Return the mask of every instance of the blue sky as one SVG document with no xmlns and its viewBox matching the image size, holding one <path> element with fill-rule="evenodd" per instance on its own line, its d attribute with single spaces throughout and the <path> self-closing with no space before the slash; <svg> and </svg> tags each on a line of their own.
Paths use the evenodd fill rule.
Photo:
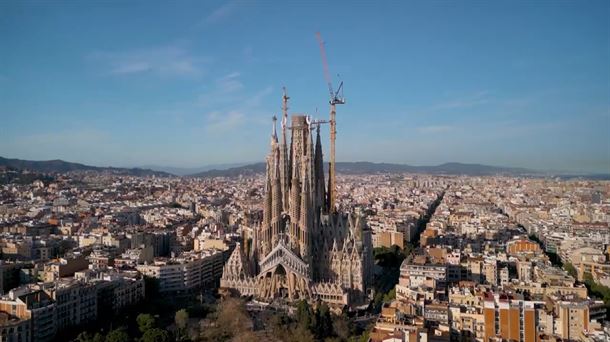
<svg viewBox="0 0 610 342">
<path fill-rule="evenodd" d="M 610 1 L 514 1 L 334 2 L 209 1 L 49 2 L 4 1 L 0 5 L 0 156 L 36 160 L 57 158 L 95 165 L 134 166 L 150 164 L 181 167 L 195 167 L 209 164 L 261 161 L 268 149 L 271 115 L 280 113 L 282 85 L 288 87 L 291 111 L 326 118 L 328 97 L 315 31 L 320 31 L 325 39 L 331 74 L 344 80 L 347 104 L 338 108 L 338 161 L 367 160 L 425 165 L 454 161 L 572 171 L 610 172 Z"/>
</svg>

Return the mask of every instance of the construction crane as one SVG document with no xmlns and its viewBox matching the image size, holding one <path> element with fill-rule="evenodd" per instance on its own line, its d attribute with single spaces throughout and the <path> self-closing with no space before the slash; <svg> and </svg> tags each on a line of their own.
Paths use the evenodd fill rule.
<svg viewBox="0 0 610 342">
<path fill-rule="evenodd" d="M 324 77 L 327 83 L 328 89 L 329 89 L 330 99 L 329 103 L 332 105 L 341 104 L 346 104 L 343 96 L 343 82 L 340 82 L 339 86 L 336 92 L 334 91 L 327 61 L 326 53 L 325 48 L 325 44 L 321 36 L 320 31 L 315 34 L 319 44 L 324 73 Z"/>
<path fill-rule="evenodd" d="M 324 43 L 320 33 L 317 31 L 316 36 L 319 44 L 325 79 L 327 83 L 330 96 L 329 105 L 330 103 L 330 116 L 329 120 L 330 128 L 330 154 L 328 190 L 328 210 L 331 212 L 335 211 L 336 189 L 335 164 L 335 152 L 336 130 L 336 105 L 345 104 L 345 100 L 343 96 L 343 82 L 340 83 L 336 92 L 334 91 L 327 61 Z"/>
<path fill-rule="evenodd" d="M 308 122 L 311 130 L 312 127 L 316 127 L 319 130 L 321 124 L 326 124 L 331 122 L 328 120 L 319 120 L 315 119 L 317 120 L 312 120 Z"/>
</svg>

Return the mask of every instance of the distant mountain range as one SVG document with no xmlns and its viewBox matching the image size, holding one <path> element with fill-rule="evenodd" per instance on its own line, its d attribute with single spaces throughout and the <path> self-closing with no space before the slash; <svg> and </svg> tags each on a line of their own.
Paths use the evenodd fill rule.
<svg viewBox="0 0 610 342">
<path fill-rule="evenodd" d="M 0 168 L 3 167 L 21 170 L 27 170 L 40 173 L 64 173 L 74 171 L 91 171 L 104 172 L 124 175 L 141 176 L 158 176 L 163 177 L 172 176 L 169 173 L 147 169 L 137 168 L 98 167 L 86 165 L 78 163 L 67 162 L 62 160 L 34 161 L 15 159 L 11 159 L 0 157 Z"/>
<path fill-rule="evenodd" d="M 351 174 L 395 173 L 399 172 L 408 173 L 442 174 L 455 175 L 468 175 L 477 176 L 502 174 L 511 175 L 541 175 L 541 172 L 522 168 L 500 167 L 476 164 L 451 163 L 447 163 L 435 166 L 415 166 L 404 164 L 378 163 L 365 162 L 337 162 L 336 167 L 338 173 Z M 216 169 L 197 173 L 189 176 L 193 177 L 217 177 L 221 176 L 225 177 L 246 176 L 265 172 L 265 163 L 256 163 L 222 170 Z"/>
<path fill-rule="evenodd" d="M 200 168 L 179 168 L 150 166 L 142 168 L 99 167 L 59 160 L 39 161 L 32 161 L 16 159 L 9 159 L 0 157 L 0 168 L 4 167 L 21 170 L 28 170 L 40 173 L 63 173 L 73 171 L 93 171 L 136 176 L 154 176 L 165 177 L 174 175 L 181 176 L 206 178 L 217 177 L 234 177 L 261 174 L 265 172 L 265 166 L 264 162 L 248 164 L 222 164 L 205 166 Z M 443 175 L 458 175 L 481 176 L 498 175 L 521 176 L 554 176 L 566 179 L 573 178 L 582 178 L 604 180 L 610 180 L 610 174 L 582 174 L 540 171 L 523 168 L 492 166 L 479 164 L 453 163 L 446 163 L 434 166 L 415 166 L 404 164 L 361 162 L 338 162 L 336 166 L 338 173 L 349 174 L 402 173 L 413 173 Z"/>
<path fill-rule="evenodd" d="M 229 164 L 219 164 L 207 165 L 199 167 L 187 168 L 175 167 L 152 165 L 148 165 L 142 166 L 139 168 L 148 169 L 169 173 L 174 175 L 181 176 L 190 175 L 212 170 L 223 170 L 243 166 L 249 163 L 231 163 Z"/>
</svg>

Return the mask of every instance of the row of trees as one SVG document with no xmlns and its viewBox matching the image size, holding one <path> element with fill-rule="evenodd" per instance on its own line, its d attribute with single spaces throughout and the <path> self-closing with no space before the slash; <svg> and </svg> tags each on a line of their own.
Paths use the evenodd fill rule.
<svg viewBox="0 0 610 342">
<path fill-rule="evenodd" d="M 594 281 L 590 273 L 586 273 L 584 276 L 584 281 L 589 291 L 589 294 L 595 297 L 599 298 L 603 300 L 606 311 L 606 319 L 610 319 L 610 288 L 606 286 L 600 284 Z"/>
<path fill-rule="evenodd" d="M 324 341 L 328 342 L 355 341 L 355 342 L 368 340 L 367 336 L 360 336 L 353 323 L 346 314 L 338 315 L 331 313 L 330 308 L 324 303 L 320 304 L 314 309 L 307 301 L 303 300 L 297 303 L 295 317 L 290 317 L 282 312 L 275 313 L 267 319 L 266 326 L 266 330 L 272 333 L 273 337 L 280 341 L 297 342 L 301 342 Z"/>
<path fill-rule="evenodd" d="M 297 316 L 296 316 L 298 324 L 303 330 L 307 330 L 318 339 L 322 339 L 333 336 L 334 333 L 333 329 L 331 316 L 329 306 L 323 303 L 314 310 L 305 300 L 301 300 L 297 306 Z"/>
<path fill-rule="evenodd" d="M 202 332 L 200 336 L 201 340 L 206 341 L 254 341 L 258 339 L 253 331 L 253 322 L 246 309 L 243 300 L 235 298 L 228 298 L 220 303 L 217 310 L 209 315 L 210 321 L 209 325 Z"/>
<path fill-rule="evenodd" d="M 148 313 L 139 314 L 136 318 L 138 332 L 137 336 L 131 336 L 128 327 L 124 326 L 111 330 L 105 335 L 101 332 L 92 333 L 86 332 L 80 333 L 75 340 L 75 342 L 159 342 L 182 341 L 190 341 L 187 335 L 186 329 L 188 324 L 189 316 L 185 309 L 181 309 L 175 313 L 175 319 L 176 329 L 173 334 L 165 329 L 158 327 L 155 317 Z"/>
<path fill-rule="evenodd" d="M 205 319 L 201 320 L 195 325 L 189 325 L 189 313 L 183 309 L 176 312 L 174 318 L 174 324 L 168 330 L 162 327 L 162 321 L 158 317 L 148 313 L 141 313 L 133 319 L 126 321 L 124 326 L 110 330 L 106 334 L 102 331 L 80 333 L 74 341 L 79 342 L 130 342 L 211 341 L 253 341 L 257 340 L 295 342 L 331 341 L 336 342 L 356 342 L 368 340 L 366 332 L 358 331 L 347 314 L 337 315 L 331 313 L 330 308 L 324 303 L 319 304 L 315 308 L 309 305 L 307 301 L 303 300 L 298 303 L 294 317 L 290 317 L 284 312 L 265 312 L 255 315 L 253 319 L 247 311 L 243 300 L 235 298 L 229 298 L 222 301 L 215 310 L 208 313 Z"/>
<path fill-rule="evenodd" d="M 586 272 L 583 276 L 584 283 L 588 290 L 588 294 L 593 297 L 599 298 L 603 300 L 606 311 L 606 318 L 610 320 L 610 288 L 595 282 L 591 274 Z M 563 266 L 566 271 L 574 278 L 578 279 L 578 272 L 574 265 L 567 261 Z"/>
</svg>

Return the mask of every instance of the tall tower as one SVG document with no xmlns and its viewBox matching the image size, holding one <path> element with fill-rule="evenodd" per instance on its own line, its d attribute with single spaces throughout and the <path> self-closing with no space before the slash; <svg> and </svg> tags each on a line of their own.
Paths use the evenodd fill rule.
<svg viewBox="0 0 610 342">
<path fill-rule="evenodd" d="M 288 154 L 287 137 L 286 131 L 287 127 L 288 119 L 288 100 L 291 98 L 287 96 L 286 88 L 283 86 L 282 109 L 282 119 L 281 123 L 282 131 L 282 137 L 280 145 L 280 167 L 281 189 L 283 196 L 283 210 L 287 212 L 288 210 L 289 203 L 290 171 L 290 163 Z"/>
<path fill-rule="evenodd" d="M 323 155 L 321 143 L 320 132 L 320 125 L 318 124 L 316 128 L 316 139 L 314 156 L 315 188 L 315 208 L 316 218 L 321 212 L 325 212 L 327 210 L 326 203 L 326 195 L 324 175 Z"/>
<path fill-rule="evenodd" d="M 274 192 L 276 161 L 277 152 L 278 150 L 276 126 L 276 118 L 274 115 L 270 144 L 271 150 L 266 159 L 266 171 L 265 194 L 263 213 L 263 221 L 260 227 L 260 240 L 261 255 L 265 255 L 272 249 L 274 238 L 273 224 L 276 220 L 277 212 L 275 205 L 277 202 L 274 197 Z"/>
<path fill-rule="evenodd" d="M 283 196 L 281 187 L 280 162 L 280 151 L 276 129 L 276 123 L 277 119 L 274 115 L 273 120 L 272 149 L 271 162 L 270 171 L 272 175 L 271 193 L 272 193 L 271 227 L 272 233 L 272 242 L 274 246 L 280 234 L 284 228 L 282 213 L 283 211 L 283 206 L 282 202 Z"/>
<path fill-rule="evenodd" d="M 329 212 L 335 212 L 336 194 L 335 158 L 335 152 L 336 130 L 336 111 L 335 104 L 333 100 L 331 100 L 330 105 L 331 105 L 330 114 L 330 155 L 329 170 L 328 193 L 328 201 L 327 208 Z"/>
</svg>

